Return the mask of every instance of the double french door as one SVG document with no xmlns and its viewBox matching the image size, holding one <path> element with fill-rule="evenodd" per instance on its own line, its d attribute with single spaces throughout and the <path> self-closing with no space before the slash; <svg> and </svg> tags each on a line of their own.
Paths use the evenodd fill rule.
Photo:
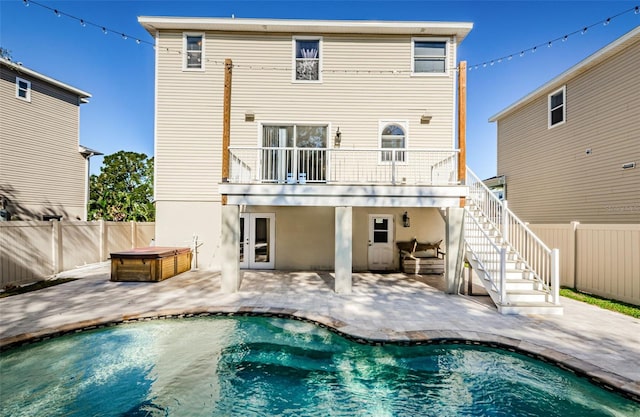
<svg viewBox="0 0 640 417">
<path fill-rule="evenodd" d="M 244 213 L 240 215 L 240 268 L 249 269 L 274 269 L 275 265 L 275 214 L 271 213 Z"/>
</svg>

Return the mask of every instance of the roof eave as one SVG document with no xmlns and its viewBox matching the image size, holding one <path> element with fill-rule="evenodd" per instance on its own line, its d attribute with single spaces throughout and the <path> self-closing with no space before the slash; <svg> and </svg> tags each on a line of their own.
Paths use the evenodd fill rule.
<svg viewBox="0 0 640 417">
<path fill-rule="evenodd" d="M 23 65 L 13 62 L 4 58 L 0 58 L 0 63 L 18 72 L 20 72 L 30 76 L 41 80 L 58 87 L 77 95 L 82 103 L 88 103 L 88 98 L 92 97 L 90 93 L 79 89 L 59 81 L 33 70 L 23 66 Z"/>
<path fill-rule="evenodd" d="M 154 37 L 157 30 L 193 30 L 235 32 L 283 33 L 309 33 L 320 34 L 324 33 L 347 34 L 384 34 L 389 35 L 400 34 L 417 36 L 424 35 L 456 36 L 459 43 L 463 40 L 474 26 L 472 22 L 432 22 L 410 21 L 373 21 L 331 20 L 260 19 L 209 18 L 195 17 L 173 17 L 139 16 L 137 21 Z"/>
</svg>

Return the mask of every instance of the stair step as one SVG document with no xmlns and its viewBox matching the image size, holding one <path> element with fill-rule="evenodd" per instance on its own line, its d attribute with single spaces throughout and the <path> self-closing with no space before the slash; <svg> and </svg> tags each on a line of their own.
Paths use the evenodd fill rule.
<svg viewBox="0 0 640 417">
<path fill-rule="evenodd" d="M 522 302 L 520 303 L 514 303 L 507 305 L 498 305 L 498 311 L 503 314 L 511 314 L 515 315 L 520 314 L 545 315 L 563 315 L 563 307 L 560 305 L 556 305 L 548 302 L 542 303 L 526 303 Z"/>
<path fill-rule="evenodd" d="M 506 286 L 507 292 L 530 291 L 534 291 L 539 290 L 540 284 L 534 280 L 519 278 L 514 279 L 506 279 Z"/>
<path fill-rule="evenodd" d="M 544 303 L 548 301 L 548 294 L 545 292 L 537 290 L 507 290 L 507 298 L 509 304 L 528 303 Z"/>
</svg>

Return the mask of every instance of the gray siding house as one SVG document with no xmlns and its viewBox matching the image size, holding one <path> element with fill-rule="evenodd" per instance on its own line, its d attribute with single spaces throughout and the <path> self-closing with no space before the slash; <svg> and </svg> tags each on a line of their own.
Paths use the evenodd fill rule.
<svg viewBox="0 0 640 417">
<path fill-rule="evenodd" d="M 498 173 L 500 178 L 492 179 L 492 183 L 505 183 L 505 195 L 511 209 L 525 221 L 532 223 L 567 223 L 574 220 L 583 223 L 640 223 L 640 26 L 616 40 L 492 117 L 489 121 L 497 123 L 498 155 Z"/>
<path fill-rule="evenodd" d="M 79 146 L 79 121 L 80 105 L 87 102 L 90 94 L 6 59 L 0 58 L 0 138 L 0 205 L 5 219 L 9 217 L 14 220 L 86 220 L 88 189 L 88 158 L 97 152 Z"/>
</svg>

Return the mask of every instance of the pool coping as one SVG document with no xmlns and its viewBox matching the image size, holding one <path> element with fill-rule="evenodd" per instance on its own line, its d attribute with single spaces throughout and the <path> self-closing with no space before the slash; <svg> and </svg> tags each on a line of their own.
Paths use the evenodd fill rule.
<svg viewBox="0 0 640 417">
<path fill-rule="evenodd" d="M 335 318 L 304 310 L 263 306 L 220 306 L 162 310 L 133 314 L 117 314 L 67 324 L 52 328 L 47 328 L 34 332 L 20 334 L 0 339 L 0 352 L 69 334 L 127 323 L 155 320 L 211 316 L 246 316 L 287 318 L 312 323 L 357 343 L 371 345 L 382 345 L 389 344 L 407 346 L 438 344 L 458 344 L 487 346 L 521 354 L 553 365 L 587 379 L 591 382 L 607 390 L 616 392 L 633 401 L 640 403 L 640 385 L 630 379 L 603 369 L 595 365 L 554 349 L 519 339 L 486 332 L 459 330 L 426 330 L 396 331 L 389 329 L 370 330 L 351 325 Z"/>
</svg>

